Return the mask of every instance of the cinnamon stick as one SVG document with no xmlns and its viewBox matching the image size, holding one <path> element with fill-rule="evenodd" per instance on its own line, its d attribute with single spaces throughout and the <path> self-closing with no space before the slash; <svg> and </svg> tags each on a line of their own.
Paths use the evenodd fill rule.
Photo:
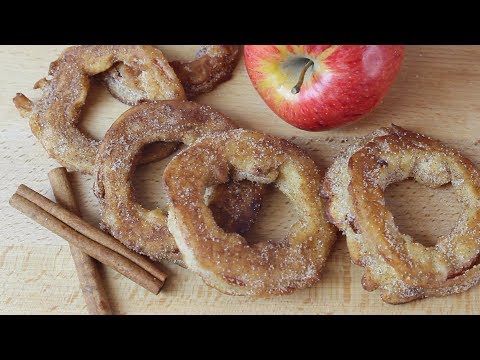
<svg viewBox="0 0 480 360">
<path fill-rule="evenodd" d="M 21 184 L 18 188 L 16 193 L 22 196 L 35 204 L 47 212 L 79 233 L 92 240 L 122 255 L 141 267 L 158 279 L 164 282 L 168 276 L 152 264 L 153 263 L 143 256 L 130 250 L 113 237 L 95 227 L 84 220 L 83 219 L 25 185 Z"/>
<path fill-rule="evenodd" d="M 98 267 L 99 263 L 94 259 L 73 245 L 69 244 L 71 255 L 74 261 L 75 266 L 80 285 L 85 301 L 88 313 L 92 315 L 112 315 L 113 313 L 102 281 L 101 274 Z M 77 215 L 81 215 L 70 183 L 68 177 L 68 173 L 65 167 L 59 167 L 50 171 L 48 175 L 55 198 L 58 204 Z"/>
<path fill-rule="evenodd" d="M 54 216 L 36 204 L 15 192 L 10 199 L 10 205 L 23 213 L 38 223 L 71 243 L 90 256 L 96 259 L 102 263 L 112 268 L 153 293 L 157 295 L 163 285 L 163 281 L 155 277 L 147 271 L 120 254 L 89 238 L 76 231 Z"/>
</svg>

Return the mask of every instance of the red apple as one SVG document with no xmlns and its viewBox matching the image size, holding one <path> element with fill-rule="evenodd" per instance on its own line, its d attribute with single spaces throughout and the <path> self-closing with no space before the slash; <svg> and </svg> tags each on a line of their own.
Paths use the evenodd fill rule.
<svg viewBox="0 0 480 360">
<path fill-rule="evenodd" d="M 246 68 L 254 86 L 269 107 L 279 116 L 292 125 L 301 129 L 315 131 L 331 129 L 356 120 L 371 112 L 381 101 L 396 77 L 403 59 L 404 47 L 389 45 L 246 45 L 244 49 Z"/>
</svg>

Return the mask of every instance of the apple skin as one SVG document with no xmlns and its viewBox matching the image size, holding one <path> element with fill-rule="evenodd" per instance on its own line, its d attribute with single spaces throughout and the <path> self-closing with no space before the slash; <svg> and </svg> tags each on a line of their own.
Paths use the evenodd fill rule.
<svg viewBox="0 0 480 360">
<path fill-rule="evenodd" d="M 404 46 L 400 45 L 245 45 L 244 56 L 247 72 L 254 86 L 267 105 L 280 117 L 292 125 L 303 130 L 318 131 L 332 129 L 359 119 L 373 110 L 382 100 L 396 77 L 404 57 Z M 315 63 L 306 73 L 305 80 L 297 94 L 293 94 L 291 90 L 297 79 L 302 67 L 290 74 L 285 71 L 285 66 L 289 63 L 298 62 L 299 58 L 310 59 Z"/>
</svg>

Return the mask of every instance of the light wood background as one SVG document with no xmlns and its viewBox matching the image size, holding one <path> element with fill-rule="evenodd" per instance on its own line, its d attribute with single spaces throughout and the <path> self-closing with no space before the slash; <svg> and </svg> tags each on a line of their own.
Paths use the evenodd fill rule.
<svg viewBox="0 0 480 360">
<path fill-rule="evenodd" d="M 57 57 L 65 46 L 0 46 L 0 313 L 37 314 L 76 314 L 87 313 L 67 243 L 8 206 L 8 200 L 19 184 L 23 183 L 52 198 L 47 173 L 58 164 L 49 157 L 31 133 L 27 121 L 19 116 L 11 100 L 17 91 L 33 96 L 32 84 L 46 75 L 49 63 Z M 323 169 L 330 164 L 334 155 L 351 143 L 354 137 L 392 123 L 430 135 L 462 150 L 465 155 L 480 166 L 480 46 L 408 46 L 400 75 L 382 105 L 366 119 L 343 128 L 321 133 L 304 132 L 285 124 L 270 111 L 253 89 L 241 60 L 232 80 L 197 101 L 211 105 L 233 118 L 241 125 L 287 138 L 308 150 Z M 109 269 L 103 270 L 114 313 L 197 314 L 368 314 L 376 313 L 395 314 L 480 314 L 480 286 L 465 293 L 442 298 L 433 298 L 396 306 L 384 304 L 376 292 L 370 293 L 363 290 L 360 283 L 362 269 L 350 263 L 344 239 L 340 237 L 329 260 L 322 280 L 317 286 L 286 296 L 260 300 L 224 295 L 208 287 L 195 275 L 178 267 L 164 265 L 170 276 L 162 292 L 155 296 Z M 387 201 L 401 229 L 424 243 L 434 243 L 437 236 L 448 231 L 453 225 L 461 210 L 448 186 L 437 190 L 428 189 L 409 181 L 389 187 Z M 128 107 L 115 100 L 101 86 L 93 86 L 83 115 L 82 128 L 100 139 L 111 123 Z M 295 216 L 282 194 L 272 194 L 267 200 L 249 238 L 278 237 L 285 233 Z M 165 161 L 138 168 L 135 184 L 143 205 L 151 207 L 164 207 L 161 177 Z M 91 191 L 92 177 L 72 174 L 83 217 L 95 224 L 98 219 L 96 200 Z M 194 46 L 160 46 L 169 59 L 186 59 L 194 53 Z"/>
</svg>

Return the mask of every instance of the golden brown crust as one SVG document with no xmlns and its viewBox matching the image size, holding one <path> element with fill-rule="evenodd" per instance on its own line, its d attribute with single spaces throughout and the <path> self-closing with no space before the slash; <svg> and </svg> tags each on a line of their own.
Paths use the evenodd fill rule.
<svg viewBox="0 0 480 360">
<path fill-rule="evenodd" d="M 184 88 L 188 99 L 192 99 L 199 95 L 210 92 L 221 83 L 230 79 L 240 57 L 240 46 L 228 45 L 202 45 L 196 55 L 195 59 L 189 62 L 184 62 L 174 61 L 169 64 L 174 69 Z M 137 85 L 139 73 L 125 64 L 118 64 L 110 70 L 102 74 L 102 78 L 106 84 L 112 95 L 125 102 L 125 95 L 134 92 Z"/>
<path fill-rule="evenodd" d="M 189 100 L 199 95 L 210 92 L 221 83 L 230 79 L 240 57 L 240 46 L 230 45 L 202 45 L 197 53 L 194 60 L 190 62 L 185 62 L 173 61 L 170 64 L 175 71 L 182 84 Z"/>
<path fill-rule="evenodd" d="M 236 128 L 235 124 L 229 119 L 208 106 L 186 101 L 162 101 L 142 104 L 132 108 L 120 116 L 107 132 L 100 147 L 96 162 L 96 175 L 95 192 L 100 202 L 101 215 L 103 227 L 120 241 L 130 248 L 157 260 L 168 260 L 183 265 L 180 253 L 166 225 L 166 214 L 160 209 L 150 210 L 143 208 L 136 200 L 132 186 L 131 179 L 140 150 L 146 145 L 156 141 L 179 142 L 190 144 L 198 138 L 209 133 L 223 131 Z M 239 214 L 244 214 L 239 218 L 245 223 L 252 221 L 244 216 L 255 216 L 248 210 L 262 199 L 259 190 L 252 192 L 253 196 L 242 198 L 229 196 L 234 190 L 219 188 L 216 202 L 219 212 L 223 208 L 232 209 L 235 203 L 240 207 Z M 244 188 L 257 187 L 252 184 L 242 184 Z M 234 184 L 235 189 L 239 186 Z"/>
<path fill-rule="evenodd" d="M 354 144 L 335 160 L 326 175 L 323 191 L 328 200 L 327 212 L 333 221 L 346 235 L 352 261 L 366 268 L 361 284 L 368 290 L 381 289 L 383 300 L 390 303 L 400 303 L 431 296 L 440 296 L 465 291 L 480 282 L 480 267 L 476 265 L 480 251 L 480 173 L 472 163 L 458 152 L 431 138 L 411 132 L 396 126 L 379 130 Z M 467 209 L 449 234 L 440 238 L 434 247 L 426 247 L 413 241 L 410 236 L 400 233 L 391 214 L 385 206 L 384 190 L 390 184 L 410 177 L 430 187 L 437 187 L 451 182 L 460 200 Z"/>
<path fill-rule="evenodd" d="M 14 103 L 22 115 L 29 118 L 32 131 L 52 157 L 68 169 L 85 173 L 92 173 L 99 142 L 93 139 L 82 132 L 76 126 L 89 89 L 89 78 L 107 70 L 115 64 L 121 62 L 135 68 L 142 73 L 138 85 L 142 92 L 141 96 L 124 99 L 127 104 L 140 100 L 185 99 L 184 91 L 172 68 L 168 64 L 159 49 L 149 46 L 94 45 L 96 46 L 76 46 L 67 48 L 56 61 L 51 63 L 48 78 L 42 79 L 35 84 L 35 88 L 42 88 L 42 96 L 37 102 L 32 102 L 22 94 L 18 94 L 14 99 Z M 173 145 L 164 145 L 156 148 L 162 152 L 156 158 L 167 155 L 173 151 Z"/>
<path fill-rule="evenodd" d="M 321 175 L 313 160 L 294 144 L 282 139 L 252 131 L 237 129 L 204 137 L 176 156 L 169 164 L 164 173 L 164 179 L 171 202 L 169 208 L 168 225 L 189 269 L 199 273 L 206 283 L 225 293 L 235 295 L 264 296 L 286 294 L 298 289 L 311 286 L 317 282 L 337 233 L 324 217 L 323 204 L 320 197 Z M 299 220 L 294 224 L 285 238 L 277 242 L 271 240 L 250 245 L 240 234 L 224 232 L 216 223 L 212 213 L 202 200 L 205 190 L 212 185 L 227 182 L 231 176 L 236 180 L 245 179 L 263 184 L 274 183 L 290 199 L 299 214 Z"/>
</svg>

